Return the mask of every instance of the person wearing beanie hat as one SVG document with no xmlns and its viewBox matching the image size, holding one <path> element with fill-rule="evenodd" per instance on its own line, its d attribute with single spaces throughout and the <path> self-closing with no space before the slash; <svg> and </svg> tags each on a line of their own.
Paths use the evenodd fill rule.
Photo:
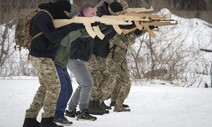
<svg viewBox="0 0 212 127">
<path fill-rule="evenodd" d="M 113 2 L 109 5 L 109 9 L 114 13 L 123 11 L 123 8 L 121 4 L 117 2 Z"/>
<path fill-rule="evenodd" d="M 123 8 L 123 11 L 126 11 L 129 7 L 128 3 L 126 1 L 122 0 L 114 0 L 117 2 L 121 4 Z"/>
<path fill-rule="evenodd" d="M 127 2 L 126 2 L 123 0 L 117 0 L 109 4 L 108 11 L 109 9 L 110 14 L 114 15 L 118 15 L 124 13 L 128 8 L 128 6 Z"/>
<path fill-rule="evenodd" d="M 70 2 L 66 1 L 58 1 L 54 3 L 49 2 L 39 5 L 38 7 L 43 10 L 38 12 L 32 19 L 30 26 L 30 34 L 32 37 L 40 33 L 42 33 L 31 41 L 29 52 L 29 59 L 31 62 L 37 73 L 40 85 L 36 93 L 30 106 L 26 111 L 24 120 L 23 127 L 64 127 L 58 125 L 53 122 L 54 115 L 58 97 L 60 93 L 61 85 L 58 75 L 57 71 L 54 64 L 54 60 L 62 39 L 66 36 L 72 31 L 79 30 L 82 26 L 76 24 L 72 24 L 56 29 L 53 24 L 53 19 L 65 19 L 69 17 L 66 14 L 66 12 L 70 12 L 71 8 Z M 42 118 L 40 123 L 36 120 L 41 108 L 43 108 Z"/>
</svg>

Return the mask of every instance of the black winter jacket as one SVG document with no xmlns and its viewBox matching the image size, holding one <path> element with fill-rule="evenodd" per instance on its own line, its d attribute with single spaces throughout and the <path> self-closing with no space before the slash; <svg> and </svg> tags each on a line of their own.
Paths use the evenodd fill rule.
<svg viewBox="0 0 212 127">
<path fill-rule="evenodd" d="M 42 32 L 43 32 L 43 34 L 33 40 L 31 44 L 30 51 L 30 55 L 37 57 L 45 57 L 54 58 L 58 49 L 60 45 L 61 40 L 69 33 L 82 27 L 84 27 L 82 25 L 74 24 L 67 25 L 67 26 L 56 29 L 55 28 L 53 24 L 53 22 L 51 18 L 46 12 L 40 11 L 33 17 L 30 27 L 30 33 L 32 37 L 36 35 L 37 33 Z M 58 19 L 60 17 L 56 17 L 54 13 L 54 8 L 53 8 L 51 3 L 47 4 L 41 5 L 39 7 L 48 11 L 52 15 L 54 19 Z"/>
<path fill-rule="evenodd" d="M 96 56 L 99 56 L 105 58 L 106 58 L 110 51 L 109 46 L 109 40 L 113 38 L 116 34 L 116 33 L 112 26 L 107 26 L 103 24 L 100 24 L 100 28 L 101 32 L 105 35 L 105 38 L 102 40 L 101 40 L 97 37 L 96 36 L 93 50 L 93 54 Z M 109 4 L 106 2 L 104 2 L 102 6 L 100 6 L 97 10 L 97 16 L 102 17 L 100 16 L 106 15 L 110 15 L 109 10 L 108 12 L 108 8 Z"/>
<path fill-rule="evenodd" d="M 70 50 L 70 58 L 73 59 L 78 59 L 82 60 L 87 61 L 89 60 L 92 54 L 93 50 L 94 43 L 94 39 L 90 37 L 86 38 L 79 38 L 72 42 Z"/>
<path fill-rule="evenodd" d="M 105 36 L 103 40 L 102 40 L 97 37 L 96 36 L 93 50 L 93 54 L 96 56 L 99 56 L 103 58 L 106 58 L 108 55 L 110 51 L 109 46 L 109 40 L 115 36 L 116 34 L 115 30 L 111 27 L 113 26 L 106 26 L 106 28 L 100 31 L 105 35 Z"/>
</svg>

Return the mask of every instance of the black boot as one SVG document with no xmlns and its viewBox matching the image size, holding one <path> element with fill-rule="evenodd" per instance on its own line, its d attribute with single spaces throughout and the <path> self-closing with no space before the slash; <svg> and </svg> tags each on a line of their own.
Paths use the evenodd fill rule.
<svg viewBox="0 0 212 127">
<path fill-rule="evenodd" d="M 89 106 L 88 111 L 90 114 L 97 115 L 102 115 L 106 112 L 104 111 L 106 110 L 99 108 L 99 101 L 93 100 L 91 101 L 89 101 Z"/>
<path fill-rule="evenodd" d="M 105 112 L 104 113 L 104 114 L 108 114 L 109 112 L 109 111 L 106 107 L 106 105 L 102 106 L 104 105 L 101 105 L 100 101 L 98 100 L 95 101 L 96 105 L 95 103 L 97 109 L 98 109 Z"/>
<path fill-rule="evenodd" d="M 110 107 L 115 106 L 116 102 L 112 101 L 110 105 Z M 130 107 L 126 104 L 122 104 L 122 107 L 127 108 L 128 108 Z"/>
<path fill-rule="evenodd" d="M 60 126 L 54 123 L 53 121 L 53 117 L 49 117 L 51 118 L 42 118 L 41 122 L 39 127 L 63 127 L 65 126 Z"/>
<path fill-rule="evenodd" d="M 77 114 L 76 110 L 71 111 L 67 110 L 65 112 L 65 116 L 66 116 L 74 118 Z"/>
<path fill-rule="evenodd" d="M 90 115 L 87 109 L 84 110 L 77 115 L 77 120 L 88 120 L 93 121 L 97 120 L 97 117 Z"/>
<path fill-rule="evenodd" d="M 111 100 L 110 107 L 115 106 L 115 103 L 117 102 L 112 101 Z"/>
<path fill-rule="evenodd" d="M 39 127 L 39 123 L 40 124 L 36 119 L 37 118 L 25 118 L 24 122 L 23 127 Z"/>
<path fill-rule="evenodd" d="M 127 108 L 128 108 L 130 107 L 126 104 L 122 104 L 122 107 Z"/>
<path fill-rule="evenodd" d="M 100 107 L 106 109 L 106 110 L 110 110 L 111 108 L 111 107 L 106 105 L 103 100 L 100 104 Z"/>
</svg>

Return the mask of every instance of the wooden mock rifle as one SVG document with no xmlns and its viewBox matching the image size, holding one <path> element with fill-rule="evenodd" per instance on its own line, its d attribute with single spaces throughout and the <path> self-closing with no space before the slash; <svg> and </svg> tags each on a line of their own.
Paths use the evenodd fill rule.
<svg viewBox="0 0 212 127">
<path fill-rule="evenodd" d="M 149 27 L 152 26 L 157 27 L 171 25 L 177 25 L 178 23 L 177 21 L 166 16 L 153 14 L 144 13 L 140 13 L 140 12 L 149 11 L 153 10 L 152 6 L 149 10 L 145 8 L 140 8 L 140 11 L 138 8 L 134 8 L 134 12 L 135 12 L 136 9 L 136 13 L 130 13 L 126 13 L 122 15 L 116 15 L 118 16 L 112 15 L 105 15 L 101 17 L 96 17 L 98 16 L 92 17 L 75 17 L 71 19 L 58 19 L 53 21 L 56 28 L 60 27 L 73 23 L 77 23 L 84 24 L 85 28 L 89 35 L 93 38 L 97 36 L 101 39 L 103 39 L 105 36 L 101 31 L 99 27 L 100 26 L 96 26 L 92 27 L 92 23 L 96 23 L 97 22 L 102 23 L 108 25 L 112 25 L 115 31 L 119 34 L 127 34 L 136 30 L 136 29 L 143 30 L 147 31 L 150 35 L 150 36 L 155 38 L 157 36 L 156 35 L 152 29 Z M 133 22 L 135 24 L 135 28 L 129 29 L 121 29 L 120 26 L 132 25 Z M 130 10 L 133 12 L 133 8 L 132 8 L 128 10 Z"/>
<path fill-rule="evenodd" d="M 137 19 L 144 19 L 147 21 L 138 20 L 134 20 L 135 26 L 137 27 L 127 30 L 122 30 L 123 32 L 123 34 L 127 34 L 136 30 L 136 29 L 143 30 L 147 31 L 150 35 L 151 37 L 155 38 L 156 36 L 156 35 L 153 30 L 153 29 L 150 28 L 150 26 L 153 26 L 157 28 L 161 26 L 173 25 L 177 25 L 179 23 L 176 20 L 172 19 L 169 17 L 162 15 L 151 14 L 143 13 L 127 13 L 123 15 L 128 16 L 137 17 Z"/>
<path fill-rule="evenodd" d="M 99 30 L 99 27 L 92 27 L 92 23 L 96 23 L 97 22 L 102 23 L 108 25 L 129 25 L 133 24 L 131 22 L 127 22 L 124 20 L 110 19 L 102 17 L 98 17 L 96 16 L 94 17 L 75 17 L 71 19 L 57 19 L 53 20 L 53 21 L 55 28 L 57 28 L 73 23 L 77 23 L 84 24 L 85 28 L 89 35 L 93 38 L 97 36 L 101 39 L 105 38 L 104 37 L 103 33 L 102 35 L 100 28 Z"/>
</svg>

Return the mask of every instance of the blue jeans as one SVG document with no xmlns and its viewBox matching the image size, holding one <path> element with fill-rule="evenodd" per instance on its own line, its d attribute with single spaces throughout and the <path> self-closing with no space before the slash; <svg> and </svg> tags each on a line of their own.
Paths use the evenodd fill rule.
<svg viewBox="0 0 212 127">
<path fill-rule="evenodd" d="M 63 68 L 57 65 L 56 66 L 55 64 L 56 68 L 61 84 L 61 88 L 60 93 L 58 98 L 55 112 L 55 116 L 54 117 L 55 119 L 64 117 L 64 113 L 67 106 L 67 104 L 72 94 L 73 90 L 71 80 L 67 70 L 67 68 Z"/>
</svg>

